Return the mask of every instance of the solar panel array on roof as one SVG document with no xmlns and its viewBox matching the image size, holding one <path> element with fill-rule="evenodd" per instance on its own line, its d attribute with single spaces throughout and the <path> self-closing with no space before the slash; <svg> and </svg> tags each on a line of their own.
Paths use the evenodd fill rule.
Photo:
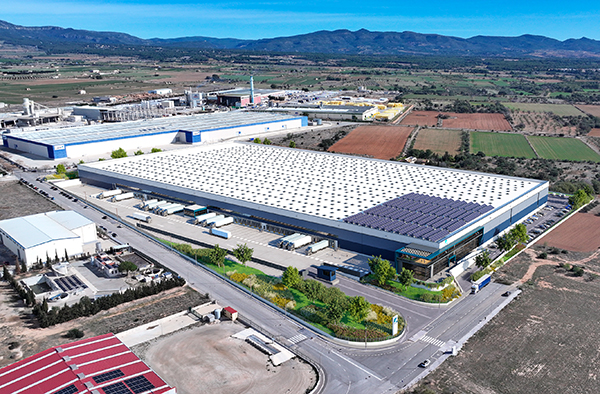
<svg viewBox="0 0 600 394">
<path fill-rule="evenodd" d="M 102 388 L 103 391 L 107 394 L 131 394 L 131 392 L 127 386 L 122 382 L 119 382 Z"/>
<path fill-rule="evenodd" d="M 70 385 L 66 387 L 52 394 L 73 394 L 78 392 L 78 390 L 75 385 Z"/>
<path fill-rule="evenodd" d="M 116 370 L 101 374 L 94 377 L 93 376 L 94 383 L 99 384 L 119 377 L 124 376 L 124 374 L 120 369 L 116 369 Z"/>
<path fill-rule="evenodd" d="M 156 388 L 145 376 L 138 376 L 131 379 L 125 380 L 125 384 L 136 394 L 140 394 L 141 393 Z"/>
<path fill-rule="evenodd" d="M 411 193 L 394 199 L 360 213 L 345 218 L 344 222 L 435 242 L 439 242 L 451 233 L 494 208 L 492 206 L 470 202 L 459 201 L 446 198 L 435 197 L 417 193 Z"/>
</svg>

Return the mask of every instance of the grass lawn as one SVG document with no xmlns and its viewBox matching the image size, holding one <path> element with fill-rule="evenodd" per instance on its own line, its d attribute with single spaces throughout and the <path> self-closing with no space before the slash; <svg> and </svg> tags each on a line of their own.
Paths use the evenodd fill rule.
<svg viewBox="0 0 600 394">
<path fill-rule="evenodd" d="M 548 104 L 526 103 L 505 103 L 504 105 L 508 108 L 515 110 L 523 111 L 540 112 L 548 112 L 553 113 L 559 116 L 577 116 L 582 115 L 582 112 L 575 107 L 571 105 L 567 104 Z"/>
<path fill-rule="evenodd" d="M 420 301 L 421 299 L 421 295 L 424 294 L 429 293 L 433 295 L 440 295 L 443 293 L 440 291 L 434 291 L 427 289 L 408 286 L 405 291 L 404 288 L 399 282 L 388 280 L 386 284 L 393 289 L 385 289 L 387 290 L 391 290 L 395 293 L 410 299 Z M 377 286 L 376 282 L 374 282 L 374 277 L 371 273 L 363 278 L 364 281 L 373 285 Z"/>
<path fill-rule="evenodd" d="M 529 136 L 528 139 L 534 147 L 539 156 L 546 159 L 552 159 L 578 161 L 587 161 L 600 162 L 600 156 L 580 140 L 573 138 L 549 137 Z"/>
<path fill-rule="evenodd" d="M 474 132 L 470 133 L 470 151 L 473 153 L 482 152 L 489 156 L 515 157 L 534 158 L 536 157 L 535 153 L 529 145 L 524 136 L 520 134 L 506 133 Z"/>
<path fill-rule="evenodd" d="M 424 150 L 429 149 L 435 153 L 443 155 L 447 152 L 452 155 L 456 155 L 459 152 L 461 144 L 461 132 L 457 130 L 433 129 L 421 129 L 418 133 L 414 146 L 415 149 Z"/>
</svg>

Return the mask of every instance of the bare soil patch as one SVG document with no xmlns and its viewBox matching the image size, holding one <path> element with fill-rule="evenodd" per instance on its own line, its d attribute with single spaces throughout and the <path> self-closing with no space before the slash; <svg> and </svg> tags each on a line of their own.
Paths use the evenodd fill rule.
<svg viewBox="0 0 600 394">
<path fill-rule="evenodd" d="M 217 394 L 241 393 L 254 394 L 302 393 L 314 386 L 316 377 L 313 368 L 300 360 L 292 359 L 276 367 L 271 364 L 267 356 L 244 341 L 230 337 L 245 328 L 241 325 L 225 322 L 218 325 L 209 325 L 180 331 L 174 334 L 134 347 L 133 351 L 152 367 L 159 375 L 172 385 L 177 387 L 177 392 L 181 394 L 196 394 L 200 391 Z"/>
<path fill-rule="evenodd" d="M 594 128 L 590 130 L 590 132 L 586 135 L 593 137 L 600 137 L 600 128 Z"/>
<path fill-rule="evenodd" d="M 597 250 L 600 245 L 600 218 L 592 213 L 577 213 L 570 218 L 544 237 L 543 241 L 550 246 L 571 251 L 582 252 L 591 252 Z"/>
<path fill-rule="evenodd" d="M 331 152 L 362 155 L 387 160 L 399 156 L 403 151 L 406 141 L 414 127 L 404 126 L 359 126 L 341 140 L 337 142 L 327 150 Z"/>
<path fill-rule="evenodd" d="M 425 150 L 430 150 L 439 155 L 443 155 L 447 152 L 451 155 L 455 155 L 459 153 L 461 145 L 461 132 L 457 130 L 431 129 L 421 129 L 418 133 L 414 146 L 414 149 Z"/>
<path fill-rule="evenodd" d="M 22 185 L 17 181 L 0 182 L 0 220 L 8 219 L 62 209 L 52 202 L 26 186 Z"/>
<path fill-rule="evenodd" d="M 404 118 L 400 123 L 401 125 L 420 126 L 436 127 L 438 119 L 439 112 L 435 111 L 413 111 Z"/>
<path fill-rule="evenodd" d="M 591 115 L 595 116 L 600 117 L 600 105 L 576 105 L 575 107 L 588 114 Z"/>
<path fill-rule="evenodd" d="M 443 119 L 442 126 L 448 128 L 484 130 L 503 131 L 508 131 L 512 130 L 512 127 L 502 114 L 492 113 L 474 113 L 470 114 L 448 113 L 443 115 L 447 115 L 450 118 Z"/>
</svg>

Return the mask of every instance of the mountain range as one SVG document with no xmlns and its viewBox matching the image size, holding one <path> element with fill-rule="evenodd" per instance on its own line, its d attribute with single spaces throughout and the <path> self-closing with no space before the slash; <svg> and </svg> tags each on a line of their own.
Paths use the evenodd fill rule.
<svg viewBox="0 0 600 394">
<path fill-rule="evenodd" d="M 168 39 L 143 39 L 125 33 L 113 32 L 101 32 L 49 26 L 41 27 L 24 27 L 0 20 L 0 42 L 7 44 L 33 46 L 44 49 L 66 46 L 71 48 L 79 46 L 131 46 L 165 48 L 238 50 L 287 53 L 318 53 L 341 54 L 390 55 L 419 55 L 503 57 L 534 57 L 539 58 L 562 57 L 592 58 L 600 57 L 600 41 L 587 38 L 560 40 L 534 35 L 524 35 L 516 37 L 480 36 L 463 38 L 433 34 L 424 34 L 406 31 L 402 32 L 379 32 L 362 29 L 357 31 L 343 30 L 328 31 L 324 30 L 296 36 L 251 40 L 246 40 L 231 38 L 217 38 L 197 36 Z"/>
</svg>

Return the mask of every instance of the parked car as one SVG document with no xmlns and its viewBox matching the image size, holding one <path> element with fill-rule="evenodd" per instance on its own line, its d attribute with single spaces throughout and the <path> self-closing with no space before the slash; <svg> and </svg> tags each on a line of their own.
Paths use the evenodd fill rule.
<svg viewBox="0 0 600 394">
<path fill-rule="evenodd" d="M 419 367 L 423 368 L 427 368 L 431 363 L 430 359 L 427 359 L 425 360 L 419 364 Z"/>
</svg>

